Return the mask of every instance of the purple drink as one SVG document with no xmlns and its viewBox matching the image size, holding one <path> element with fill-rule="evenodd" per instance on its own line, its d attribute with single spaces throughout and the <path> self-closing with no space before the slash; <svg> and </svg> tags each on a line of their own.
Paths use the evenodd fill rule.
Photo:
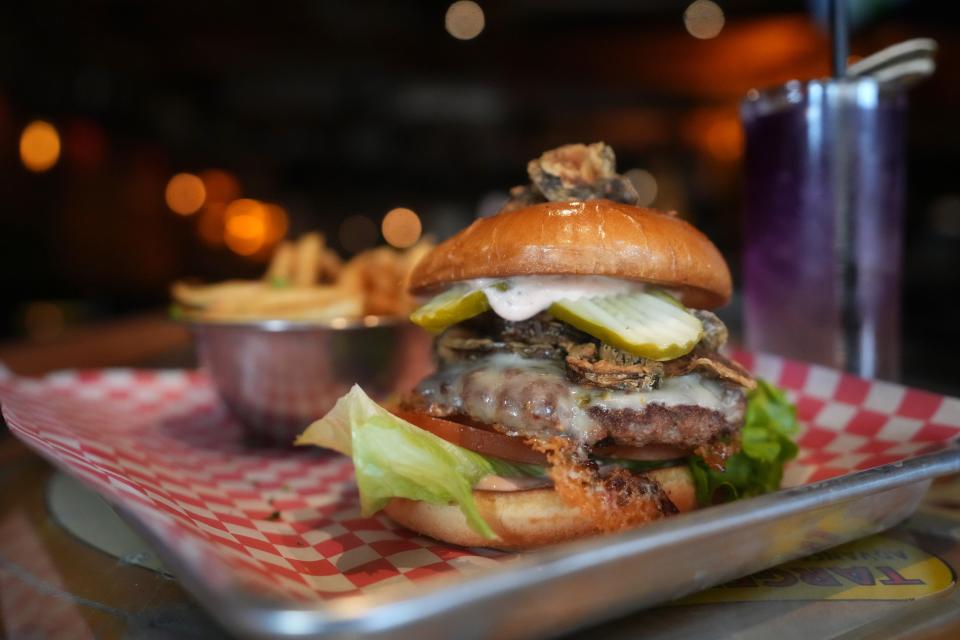
<svg viewBox="0 0 960 640">
<path fill-rule="evenodd" d="M 868 377 L 897 378 L 899 366 L 900 271 L 904 193 L 904 131 L 905 95 L 882 90 L 873 80 L 794 82 L 763 93 L 753 92 L 742 104 L 741 113 L 746 133 L 746 169 L 744 285 L 746 343 L 750 348 L 847 369 Z"/>
</svg>

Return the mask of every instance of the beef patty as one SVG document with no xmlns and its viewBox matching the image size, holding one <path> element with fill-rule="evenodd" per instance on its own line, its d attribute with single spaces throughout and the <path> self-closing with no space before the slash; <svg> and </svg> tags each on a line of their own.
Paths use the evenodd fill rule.
<svg viewBox="0 0 960 640">
<path fill-rule="evenodd" d="M 527 359 L 515 354 L 498 353 L 474 360 L 448 364 L 420 383 L 412 400 L 416 408 L 439 417 L 462 416 L 493 427 L 510 435 L 544 439 L 563 435 L 590 446 L 608 438 L 618 445 L 636 446 L 667 444 L 691 450 L 739 429 L 745 412 L 745 392 L 742 388 L 693 373 L 666 379 L 657 389 L 646 391 L 618 391 L 578 385 L 567 378 L 562 363 L 552 360 Z"/>
</svg>

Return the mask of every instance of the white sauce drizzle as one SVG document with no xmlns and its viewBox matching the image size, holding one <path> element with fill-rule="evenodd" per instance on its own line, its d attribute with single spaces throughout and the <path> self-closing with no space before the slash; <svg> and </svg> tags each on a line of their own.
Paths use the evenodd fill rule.
<svg viewBox="0 0 960 640">
<path fill-rule="evenodd" d="M 493 311 L 502 318 L 509 321 L 521 321 L 526 320 L 547 309 L 553 303 L 559 300 L 575 300 L 586 297 L 614 295 L 644 290 L 645 285 L 641 283 L 601 276 L 555 276 L 520 276 L 504 279 L 483 279 L 467 282 L 475 287 L 483 289 Z M 506 291 L 496 285 L 507 284 Z"/>
</svg>

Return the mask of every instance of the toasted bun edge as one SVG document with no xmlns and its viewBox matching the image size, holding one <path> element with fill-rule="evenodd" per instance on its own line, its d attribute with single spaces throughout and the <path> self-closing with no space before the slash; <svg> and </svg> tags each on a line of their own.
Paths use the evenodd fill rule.
<svg viewBox="0 0 960 640">
<path fill-rule="evenodd" d="M 492 540 L 485 538 L 469 527 L 461 510 L 456 504 L 439 505 L 399 498 L 392 499 L 385 508 L 385 513 L 394 521 L 409 529 L 446 543 L 467 547 L 487 547 L 505 550 L 527 550 L 574 540 L 598 534 L 598 528 L 577 507 L 566 504 L 552 488 L 509 492 L 479 491 L 472 492 L 480 513 L 498 537 Z M 684 512 L 697 508 L 695 485 L 688 466 L 683 465 L 649 471 L 644 474 L 657 480 L 679 511 Z"/>
</svg>

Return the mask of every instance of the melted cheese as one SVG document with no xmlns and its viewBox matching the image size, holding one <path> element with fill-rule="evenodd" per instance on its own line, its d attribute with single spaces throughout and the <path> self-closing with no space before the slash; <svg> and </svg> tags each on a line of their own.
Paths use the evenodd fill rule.
<svg viewBox="0 0 960 640">
<path fill-rule="evenodd" d="M 617 391 L 581 386 L 567 380 L 562 363 L 556 361 L 527 359 L 515 354 L 501 353 L 477 360 L 448 365 L 420 383 L 418 393 L 427 401 L 488 424 L 497 423 L 511 430 L 511 435 L 522 435 L 526 433 L 563 433 L 585 442 L 593 442 L 602 437 L 603 427 L 589 409 L 597 408 L 613 411 L 628 409 L 642 411 L 651 405 L 676 406 L 697 406 L 720 413 L 728 422 L 738 423 L 742 420 L 741 391 L 732 391 L 717 382 L 694 373 L 665 379 L 659 388 L 648 391 Z"/>
</svg>

